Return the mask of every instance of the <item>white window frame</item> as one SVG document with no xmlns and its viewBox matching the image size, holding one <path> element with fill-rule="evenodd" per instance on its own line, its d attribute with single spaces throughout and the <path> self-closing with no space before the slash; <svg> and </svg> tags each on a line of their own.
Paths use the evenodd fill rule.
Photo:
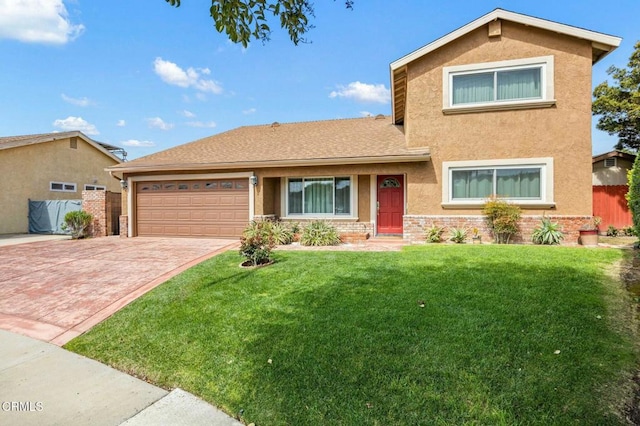
<svg viewBox="0 0 640 426">
<path fill-rule="evenodd" d="M 84 184 L 84 190 L 106 190 L 106 186 L 102 185 L 90 184 Z"/>
<path fill-rule="evenodd" d="M 337 175 L 314 176 L 293 176 L 287 177 L 281 180 L 282 219 L 316 219 L 353 220 L 357 220 L 358 198 L 358 181 L 357 176 L 346 174 L 335 174 Z M 289 214 L 289 200 L 288 191 L 290 179 L 303 179 L 334 179 L 333 197 L 335 201 L 335 178 L 350 178 L 350 214 L 320 214 L 316 213 L 312 214 Z M 304 206 L 304 197 L 303 204 Z M 335 204 L 334 209 L 335 212 Z"/>
<path fill-rule="evenodd" d="M 555 207 L 554 195 L 554 159 L 550 157 L 540 158 L 502 159 L 490 160 L 450 161 L 442 162 L 442 207 L 447 208 L 477 208 L 482 206 L 486 201 L 486 199 L 453 199 L 452 176 L 453 171 L 458 170 L 498 169 L 519 168 L 540 168 L 540 181 L 541 189 L 540 199 L 520 199 L 516 198 L 512 199 L 505 198 L 505 200 L 524 207 L 535 208 L 551 208 Z"/>
<path fill-rule="evenodd" d="M 50 181 L 49 190 L 52 192 L 77 192 L 77 185 L 76 183 L 64 182 L 54 181 Z M 54 189 L 53 186 L 54 184 L 61 185 L 63 189 Z M 67 189 L 67 185 L 73 187 L 73 189 Z"/>
<path fill-rule="evenodd" d="M 604 168 L 612 168 L 617 167 L 617 158 L 615 157 L 608 157 L 610 158 L 605 158 L 603 164 Z"/>
<path fill-rule="evenodd" d="M 443 67 L 443 112 L 446 114 L 475 112 L 497 110 L 536 108 L 550 107 L 556 104 L 554 86 L 554 56 L 543 56 L 530 58 L 513 60 Z M 541 68 L 541 97 L 532 99 L 496 100 L 489 102 L 453 105 L 453 77 L 457 75 L 465 75 L 469 74 L 506 71 L 532 68 Z"/>
</svg>

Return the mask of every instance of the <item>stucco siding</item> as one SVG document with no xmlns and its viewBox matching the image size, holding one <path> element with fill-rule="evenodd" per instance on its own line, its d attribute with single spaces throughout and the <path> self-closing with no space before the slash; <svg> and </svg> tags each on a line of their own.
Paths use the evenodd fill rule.
<svg viewBox="0 0 640 426">
<path fill-rule="evenodd" d="M 82 192 L 85 184 L 105 185 L 108 191 L 120 192 L 120 184 L 103 169 L 113 165 L 117 162 L 77 137 L 77 149 L 70 148 L 70 139 L 65 139 L 8 149 L 0 150 L 0 169 L 3 173 L 4 187 L 0 200 L 2 207 L 0 215 L 0 234 L 28 232 L 28 200 L 82 199 Z M 50 191 L 50 183 L 52 182 L 76 183 L 76 192 L 60 192 Z"/>
<path fill-rule="evenodd" d="M 633 163 L 627 160 L 620 158 L 616 158 L 616 166 L 612 167 L 604 167 L 604 160 L 593 163 L 593 168 L 592 183 L 594 186 L 613 185 L 628 185 L 627 172 L 633 167 Z"/>
<path fill-rule="evenodd" d="M 432 160 L 428 169 L 409 179 L 409 214 L 477 214 L 477 210 L 459 209 L 443 209 L 441 205 L 442 162 L 447 161 L 533 158 L 548 157 L 554 159 L 554 214 L 575 215 L 590 215 L 592 206 L 591 195 L 591 46 L 589 42 L 509 22 L 502 21 L 502 36 L 489 38 L 486 25 L 408 65 L 408 74 L 405 131 L 409 147 L 430 147 Z M 444 115 L 443 110 L 443 67 L 537 57 L 554 56 L 554 83 L 556 103 L 553 107 L 498 111 L 484 111 Z M 534 209 L 532 214 L 541 212 Z"/>
</svg>

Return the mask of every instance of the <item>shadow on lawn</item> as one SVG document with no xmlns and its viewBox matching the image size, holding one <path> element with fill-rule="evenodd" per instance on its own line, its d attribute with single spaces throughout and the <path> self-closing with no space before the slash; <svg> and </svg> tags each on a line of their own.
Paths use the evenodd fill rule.
<svg viewBox="0 0 640 426">
<path fill-rule="evenodd" d="M 607 411 L 598 388 L 625 369 L 630 350 L 626 341 L 611 332 L 597 316 L 606 312 L 599 282 L 603 277 L 598 268 L 588 268 L 589 260 L 583 265 L 563 266 L 538 260 L 507 261 L 492 253 L 468 251 L 467 255 L 453 255 L 428 261 L 406 253 L 402 256 L 388 253 L 368 254 L 368 262 L 359 262 L 359 253 L 341 253 L 341 261 L 352 264 L 348 269 L 333 267 L 335 256 L 314 254 L 313 279 L 309 280 L 306 266 L 293 263 L 304 259 L 304 254 L 291 255 L 270 271 L 276 274 L 279 267 L 302 282 L 287 295 L 286 309 L 265 310 L 252 324 L 253 337 L 245 342 L 251 370 L 246 391 L 232 398 L 247 420 L 263 424 L 385 424 L 536 423 L 616 424 L 618 419 Z M 553 353 L 561 348 L 562 356 Z"/>
</svg>

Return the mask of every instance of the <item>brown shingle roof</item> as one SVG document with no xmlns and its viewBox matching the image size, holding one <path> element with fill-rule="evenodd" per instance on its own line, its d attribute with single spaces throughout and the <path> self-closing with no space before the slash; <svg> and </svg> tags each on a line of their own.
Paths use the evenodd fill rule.
<svg viewBox="0 0 640 426">
<path fill-rule="evenodd" d="M 428 147 L 419 150 L 407 149 L 404 135 L 401 127 L 393 125 L 389 116 L 377 116 L 364 118 L 263 125 L 241 127 L 137 159 L 124 164 L 113 166 L 109 170 L 120 171 L 135 171 L 159 169 L 163 170 L 268 166 L 283 166 L 289 164 L 325 164 L 338 163 L 342 164 L 366 162 L 425 161 L 429 159 Z"/>
</svg>

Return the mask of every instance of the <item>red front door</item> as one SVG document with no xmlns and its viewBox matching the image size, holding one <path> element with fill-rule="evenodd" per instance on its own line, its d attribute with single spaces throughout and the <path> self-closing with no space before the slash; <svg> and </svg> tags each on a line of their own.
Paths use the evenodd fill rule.
<svg viewBox="0 0 640 426">
<path fill-rule="evenodd" d="M 377 179 L 377 234 L 403 234 L 404 197 L 404 176 L 400 175 L 379 175 Z"/>
</svg>

